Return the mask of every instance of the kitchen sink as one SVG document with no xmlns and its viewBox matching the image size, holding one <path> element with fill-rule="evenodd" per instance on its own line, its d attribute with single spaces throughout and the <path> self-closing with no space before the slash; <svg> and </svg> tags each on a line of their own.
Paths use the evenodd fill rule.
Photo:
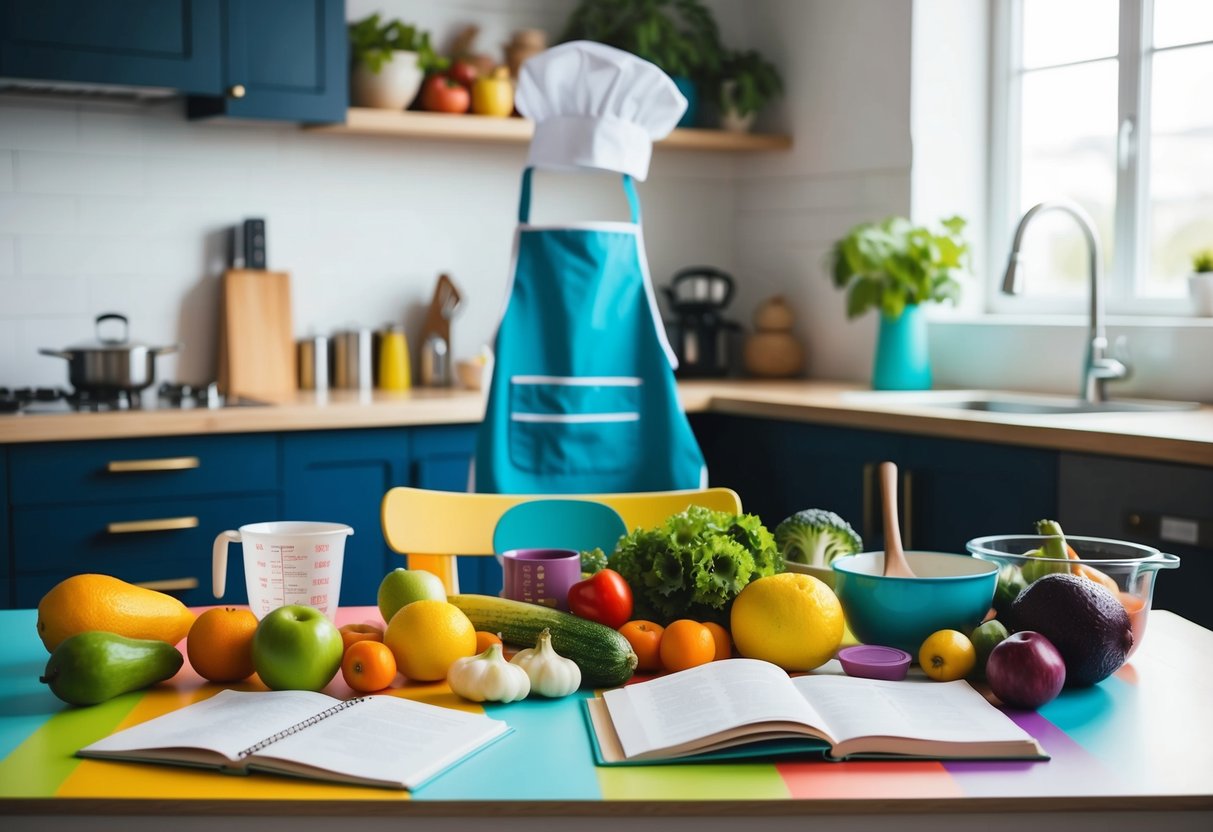
<svg viewBox="0 0 1213 832">
<path fill-rule="evenodd" d="M 890 406 L 924 407 L 977 412 L 1030 415 L 1058 415 L 1121 412 L 1129 413 L 1174 412 L 1199 409 L 1201 403 L 1180 401 L 1121 399 L 1098 403 L 1086 402 L 1074 397 L 999 391 L 941 390 L 916 392 L 886 391 L 864 391 L 845 394 L 847 400 L 871 405 Z"/>
</svg>

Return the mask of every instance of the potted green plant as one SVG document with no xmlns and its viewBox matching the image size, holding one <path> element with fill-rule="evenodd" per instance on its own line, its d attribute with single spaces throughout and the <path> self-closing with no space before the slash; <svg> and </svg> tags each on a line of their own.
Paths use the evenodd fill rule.
<svg viewBox="0 0 1213 832">
<path fill-rule="evenodd" d="M 961 234 L 967 222 L 959 216 L 943 220 L 938 229 L 915 225 L 906 218 L 894 217 L 881 222 L 858 224 L 833 246 L 829 257 L 832 282 L 838 288 L 847 290 L 847 314 L 850 319 L 876 308 L 881 316 L 873 376 L 874 389 L 930 389 L 931 373 L 927 344 L 926 323 L 921 306 L 929 302 L 958 301 L 961 286 L 956 276 L 968 267 L 970 248 Z"/>
<path fill-rule="evenodd" d="M 353 67 L 351 73 L 351 98 L 355 106 L 400 110 L 407 108 L 416 96 L 426 72 L 443 68 L 446 62 L 437 56 L 431 46 L 429 33 L 397 20 L 382 21 L 379 14 L 375 13 L 348 26 Z"/>
<path fill-rule="evenodd" d="M 698 0 L 581 0 L 571 15 L 561 38 L 562 42 L 573 40 L 589 40 L 617 47 L 654 63 L 671 76 L 688 101 L 688 108 L 678 126 L 693 126 L 697 120 L 698 87 L 718 78 L 725 52 L 720 40 L 719 30 L 712 12 Z"/>
<path fill-rule="evenodd" d="M 1192 261 L 1193 271 L 1188 277 L 1189 290 L 1197 315 L 1213 316 L 1213 248 L 1207 248 L 1192 254 Z"/>
<path fill-rule="evenodd" d="M 729 52 L 721 65 L 717 97 L 722 128 L 734 132 L 746 132 L 750 130 L 759 111 L 783 90 L 782 80 L 776 67 L 754 50 Z"/>
</svg>

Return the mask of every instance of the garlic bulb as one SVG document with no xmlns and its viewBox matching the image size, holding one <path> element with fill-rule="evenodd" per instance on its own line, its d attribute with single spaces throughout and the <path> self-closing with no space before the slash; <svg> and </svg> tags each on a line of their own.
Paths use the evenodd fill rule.
<svg viewBox="0 0 1213 832">
<path fill-rule="evenodd" d="M 511 664 L 504 659 L 501 644 L 494 644 L 479 655 L 457 659 L 448 670 L 447 681 L 452 691 L 461 697 L 478 702 L 486 701 L 507 703 L 523 699 L 528 695 L 531 685 L 527 673 L 521 668 Z"/>
<path fill-rule="evenodd" d="M 522 650 L 511 659 L 511 663 L 524 670 L 530 681 L 531 688 L 534 692 L 546 697 L 557 698 L 566 696 L 577 690 L 581 682 L 581 670 L 575 662 L 558 654 L 552 646 L 550 632 L 546 627 L 539 636 L 536 647 Z"/>
</svg>

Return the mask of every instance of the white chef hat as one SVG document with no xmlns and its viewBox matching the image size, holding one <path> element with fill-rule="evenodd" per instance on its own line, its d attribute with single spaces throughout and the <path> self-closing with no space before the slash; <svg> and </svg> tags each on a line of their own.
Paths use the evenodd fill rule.
<svg viewBox="0 0 1213 832">
<path fill-rule="evenodd" d="M 623 50 L 589 41 L 573 41 L 548 49 L 523 63 L 515 99 L 518 111 L 535 122 L 535 130 L 530 147 L 528 165 L 557 170 L 606 170 L 629 174 L 639 181 L 647 177 L 653 142 L 668 135 L 686 110 L 687 102 L 668 75 L 657 66 Z"/>
</svg>

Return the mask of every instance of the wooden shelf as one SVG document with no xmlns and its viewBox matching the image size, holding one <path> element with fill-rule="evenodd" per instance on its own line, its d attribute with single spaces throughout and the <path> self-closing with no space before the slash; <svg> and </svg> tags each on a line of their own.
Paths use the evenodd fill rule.
<svg viewBox="0 0 1213 832">
<path fill-rule="evenodd" d="M 533 131 L 532 122 L 521 118 L 500 118 L 472 115 L 452 115 L 439 113 L 385 110 L 366 108 L 349 108 L 345 124 L 318 125 L 305 128 L 313 132 L 354 135 L 393 136 L 420 139 L 520 144 L 529 142 Z M 739 152 L 787 150 L 792 146 L 791 136 L 779 134 L 734 133 L 720 130 L 679 128 L 656 146 L 689 150 Z"/>
</svg>

